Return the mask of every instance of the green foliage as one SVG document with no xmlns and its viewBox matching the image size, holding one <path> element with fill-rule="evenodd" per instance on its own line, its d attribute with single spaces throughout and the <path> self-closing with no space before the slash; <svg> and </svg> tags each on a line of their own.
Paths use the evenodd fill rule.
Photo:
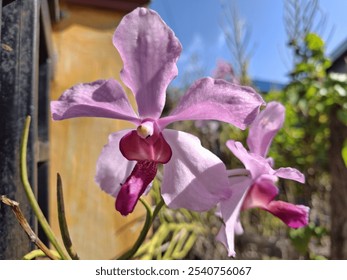
<svg viewBox="0 0 347 280">
<path fill-rule="evenodd" d="M 164 259 L 168 260 L 177 259 L 183 259 L 189 252 L 193 246 L 199 234 L 203 234 L 207 230 L 201 222 L 201 218 L 198 214 L 194 214 L 188 211 L 179 210 L 175 211 L 171 211 L 167 209 L 163 209 L 161 214 L 160 223 L 149 240 L 142 245 L 135 256 L 136 258 L 152 260 L 160 260 Z"/>
<path fill-rule="evenodd" d="M 331 64 L 329 60 L 324 53 L 324 41 L 317 35 L 309 32 L 304 39 L 297 53 L 301 59 L 296 65 L 292 73 L 293 81 L 280 93 L 276 92 L 270 93 L 267 97 L 268 100 L 277 100 L 286 105 L 286 119 L 284 128 L 277 137 L 276 141 L 285 151 L 280 157 L 279 161 L 284 164 L 289 158 L 287 151 L 293 154 L 294 161 L 289 162 L 307 171 L 310 167 L 314 166 L 322 171 L 327 171 L 327 155 L 329 132 L 329 115 L 331 110 L 338 108 L 338 113 L 341 118 L 346 120 L 347 116 L 343 109 L 347 108 L 346 97 L 347 86 L 346 82 L 347 78 L 345 74 L 328 73 L 327 71 Z"/>
<path fill-rule="evenodd" d="M 327 234 L 327 232 L 326 228 L 318 226 L 315 226 L 314 223 L 310 223 L 309 225 L 303 228 L 297 229 L 290 229 L 289 232 L 289 237 L 297 251 L 304 255 L 308 253 L 310 259 L 325 259 L 325 257 L 323 256 L 317 255 L 311 252 L 310 253 L 309 245 L 313 238 L 314 239 L 320 243 L 322 238 Z"/>
<path fill-rule="evenodd" d="M 347 168 L 347 138 L 344 142 L 344 145 L 342 151 L 342 157 Z"/>
<path fill-rule="evenodd" d="M 199 235 L 205 234 L 208 230 L 206 227 L 205 217 L 212 214 L 210 213 L 198 213 L 184 209 L 172 210 L 164 206 L 159 213 L 157 222 L 154 227 L 154 232 L 148 240 L 144 242 L 135 255 L 135 258 L 150 260 L 162 260 L 183 259 L 189 252 L 195 243 Z M 155 202 L 160 200 L 159 180 L 155 179 L 151 192 L 152 197 Z"/>
<path fill-rule="evenodd" d="M 323 49 L 324 49 L 324 42 L 318 35 L 313 33 L 310 33 L 306 35 L 305 41 L 307 45 L 307 48 L 313 52 L 317 52 L 317 53 L 321 54 Z"/>
<path fill-rule="evenodd" d="M 329 176 L 329 166 L 328 157 L 330 132 L 329 121 L 331 113 L 336 110 L 339 118 L 343 123 L 347 124 L 347 101 L 346 97 L 347 89 L 347 75 L 327 72 L 332 62 L 326 57 L 324 41 L 316 34 L 310 32 L 300 41 L 296 41 L 293 46 L 296 50 L 296 64 L 291 74 L 292 80 L 282 92 L 273 92 L 265 96 L 267 100 L 277 100 L 286 105 L 286 118 L 284 126 L 274 140 L 270 153 L 278 166 L 291 166 L 297 168 L 305 173 L 307 186 L 303 190 L 289 189 L 288 196 L 293 197 L 298 201 L 310 204 L 314 193 L 318 193 L 321 198 L 326 199 L 330 180 L 326 180 Z M 323 223 L 321 228 L 311 223 L 308 227 L 296 230 L 290 230 L 289 235 L 293 245 L 301 254 L 311 259 L 320 258 L 311 251 L 309 245 L 314 239 L 319 240 L 328 233 L 325 229 L 328 225 L 324 224 L 324 213 L 318 213 L 313 209 L 314 214 L 319 223 Z M 342 154 L 347 158 L 347 148 L 343 148 Z M 288 186 L 291 182 L 285 181 L 284 186 Z"/>
<path fill-rule="evenodd" d="M 307 1 L 306 9 L 301 9 L 300 5 L 294 5 L 293 16 L 288 22 L 293 23 L 292 36 L 288 45 L 293 51 L 295 64 L 290 74 L 291 82 L 280 92 L 270 92 L 263 97 L 268 101 L 280 101 L 286 108 L 286 118 L 283 127 L 275 137 L 270 150 L 270 156 L 274 159 L 275 168 L 290 166 L 298 169 L 305 174 L 306 182 L 304 186 L 289 180 L 281 180 L 277 183 L 280 190 L 280 199 L 296 204 L 308 205 L 311 209 L 311 223 L 307 227 L 296 230 L 288 230 L 288 237 L 294 247 L 303 258 L 320 259 L 327 257 L 313 251 L 311 245 L 322 246 L 321 241 L 328 235 L 329 222 L 327 204 L 330 188 L 330 164 L 328 160 L 328 152 L 330 148 L 330 129 L 329 122 L 331 113 L 336 112 L 340 121 L 347 126 L 347 75 L 328 72 L 332 64 L 325 53 L 325 44 L 318 34 L 311 32 L 314 22 L 315 12 L 318 7 L 318 0 Z M 226 140 L 233 139 L 245 143 L 247 133 L 234 128 L 227 124 L 220 124 L 217 130 L 210 130 L 207 126 L 198 128 L 192 123 L 185 122 L 178 125 L 177 129 L 191 132 L 199 137 L 205 147 L 213 152 L 223 160 L 228 169 L 242 167 L 240 163 L 225 146 Z M 252 210 L 244 212 L 242 216 L 245 234 L 252 232 L 264 236 L 277 236 L 286 229 L 278 219 L 261 211 Z M 347 167 L 347 139 L 341 152 Z M 297 4 L 300 1 L 288 1 Z M 308 19 L 306 23 L 299 20 Z M 298 16 L 298 12 L 302 13 L 302 17 Z M 171 222 L 177 223 L 174 218 Z"/>
</svg>

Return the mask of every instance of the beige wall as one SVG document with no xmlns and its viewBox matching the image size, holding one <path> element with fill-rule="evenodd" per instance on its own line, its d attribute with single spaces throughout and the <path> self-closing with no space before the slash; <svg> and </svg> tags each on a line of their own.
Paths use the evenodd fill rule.
<svg viewBox="0 0 347 280">
<path fill-rule="evenodd" d="M 137 211 L 125 218 L 114 210 L 114 199 L 99 189 L 94 180 L 96 162 L 102 148 L 107 142 L 108 135 L 113 132 L 131 126 L 129 123 L 109 119 L 91 118 L 79 118 L 50 123 L 50 219 L 54 230 L 59 234 L 56 206 L 56 192 L 55 188 L 57 171 L 61 174 L 64 186 L 65 204 L 71 236 L 76 250 L 82 259 L 106 259 L 111 258 L 119 254 L 135 240 L 142 226 L 142 222 L 135 219 L 144 214 L 141 205 L 137 205 Z M 53 40 L 56 56 L 56 63 L 51 100 L 55 100 L 68 88 L 77 83 L 84 82 L 90 82 L 102 78 L 115 77 L 118 81 L 122 63 L 120 58 L 112 43 L 112 35 L 117 24 L 123 15 L 114 11 L 100 10 L 93 8 L 70 5 L 62 8 L 67 14 L 67 18 L 53 27 Z"/>
</svg>

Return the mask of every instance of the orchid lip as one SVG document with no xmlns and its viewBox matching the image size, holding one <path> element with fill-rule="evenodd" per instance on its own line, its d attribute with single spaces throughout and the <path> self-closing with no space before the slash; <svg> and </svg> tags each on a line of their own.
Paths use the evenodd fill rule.
<svg viewBox="0 0 347 280">
<path fill-rule="evenodd" d="M 130 175 L 122 185 L 120 190 L 117 196 L 115 204 L 116 209 L 124 216 L 132 213 L 140 197 L 145 191 L 148 185 L 152 182 L 156 175 L 157 171 L 157 163 L 152 161 L 145 160 L 143 161 L 138 161 Z"/>
<path fill-rule="evenodd" d="M 153 135 L 145 138 L 139 136 L 138 131 L 136 130 L 131 131 L 122 137 L 119 143 L 119 148 L 122 154 L 126 159 L 131 160 L 140 161 L 147 160 L 165 164 L 171 159 L 172 153 L 170 146 L 165 139 L 162 134 L 162 133 L 155 129 Z"/>
</svg>

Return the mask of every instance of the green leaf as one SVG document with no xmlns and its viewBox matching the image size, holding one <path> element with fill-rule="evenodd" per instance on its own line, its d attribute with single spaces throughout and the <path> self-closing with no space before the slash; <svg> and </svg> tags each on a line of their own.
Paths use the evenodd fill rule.
<svg viewBox="0 0 347 280">
<path fill-rule="evenodd" d="M 342 149 L 342 157 L 344 161 L 346 168 L 347 166 L 347 138 L 344 142 L 344 145 Z"/>
<path fill-rule="evenodd" d="M 307 44 L 307 46 L 310 50 L 315 51 L 322 51 L 324 46 L 324 42 L 317 34 L 313 33 L 309 33 L 308 35 L 307 33 L 305 40 Z"/>
<path fill-rule="evenodd" d="M 325 59 L 323 63 L 323 67 L 326 69 L 329 68 L 332 64 L 331 60 L 326 58 Z"/>
<path fill-rule="evenodd" d="M 79 257 L 75 250 L 74 250 L 73 246 L 69 232 L 65 214 L 65 206 L 64 202 L 63 189 L 61 177 L 59 173 L 57 173 L 57 197 L 58 215 L 59 225 L 61 233 L 61 234 L 65 248 L 70 256 L 73 260 L 79 260 Z"/>
<path fill-rule="evenodd" d="M 307 63 L 301 62 L 303 63 L 298 63 L 295 68 L 294 73 L 297 74 L 304 72 L 309 72 L 309 65 Z"/>
<path fill-rule="evenodd" d="M 340 121 L 345 125 L 347 126 L 347 112 L 345 110 L 341 110 L 341 109 L 337 112 L 337 116 L 339 120 Z"/>
</svg>

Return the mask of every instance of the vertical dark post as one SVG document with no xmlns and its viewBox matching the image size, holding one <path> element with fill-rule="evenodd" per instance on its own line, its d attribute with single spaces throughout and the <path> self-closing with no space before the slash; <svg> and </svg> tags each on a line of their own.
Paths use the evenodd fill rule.
<svg viewBox="0 0 347 280">
<path fill-rule="evenodd" d="M 48 196 L 48 192 L 49 148 L 49 101 L 50 83 L 53 73 L 53 69 L 51 35 L 50 11 L 46 0 L 41 0 L 40 19 L 39 46 L 39 76 L 38 99 L 38 143 L 37 168 L 38 178 L 37 176 L 38 184 L 38 201 L 44 214 L 48 218 L 49 213 Z M 40 226 L 39 225 L 38 232 L 39 237 L 46 245 L 48 241 Z M 50 5 L 54 2 L 50 1 Z"/>
<path fill-rule="evenodd" d="M 46 0 L 2 0 L 1 13 L 0 84 L 0 195 L 5 195 L 19 202 L 25 216 L 33 228 L 37 228 L 36 221 L 27 201 L 20 179 L 20 168 L 19 156 L 22 130 L 26 116 L 31 114 L 32 120 L 29 138 L 27 160 L 29 180 L 35 192 L 40 194 L 39 202 L 47 202 L 47 192 L 48 128 L 47 113 L 50 70 L 49 53 L 46 42 L 48 34 L 43 28 L 43 23 L 47 24 L 47 20 L 40 20 L 43 12 L 48 12 L 48 6 L 44 11 L 43 7 L 47 6 Z M 10 208 L 0 205 L 0 259 L 19 259 L 34 248 L 18 224 Z M 37 190 L 38 180 L 40 184 Z"/>
<path fill-rule="evenodd" d="M 345 123 L 343 123 L 339 117 L 339 111 L 344 110 L 340 105 L 335 104 L 330 112 L 329 119 L 330 136 L 329 159 L 331 182 L 330 202 L 331 212 L 331 229 L 330 233 L 331 241 L 331 259 L 347 259 L 347 188 L 347 169 L 343 160 L 341 152 L 345 141 L 347 138 L 347 127 Z M 347 74 L 347 50 L 344 42 L 344 44 L 337 49 L 333 55 L 333 62 L 328 71 L 331 73 L 340 73 Z"/>
<path fill-rule="evenodd" d="M 347 139 L 347 126 L 341 122 L 336 113 L 343 108 L 335 106 L 330 115 L 330 142 L 329 159 L 331 170 L 330 169 L 331 177 L 331 184 L 332 188 L 330 197 L 331 213 L 331 259 L 347 259 L 347 211 L 346 213 L 347 205 L 347 169 L 343 160 L 341 153 L 345 139 Z"/>
</svg>

